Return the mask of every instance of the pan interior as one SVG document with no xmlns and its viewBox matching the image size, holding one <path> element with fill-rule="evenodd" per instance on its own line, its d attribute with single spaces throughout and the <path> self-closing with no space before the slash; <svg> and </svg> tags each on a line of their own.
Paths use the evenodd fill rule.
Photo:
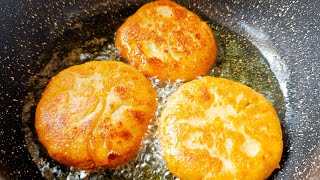
<svg viewBox="0 0 320 180">
<path fill-rule="evenodd" d="M 150 79 L 157 91 L 159 106 L 155 117 L 151 122 L 146 137 L 142 143 L 142 147 L 137 157 L 128 163 L 118 168 L 111 170 L 104 170 L 94 173 L 88 173 L 63 166 L 51 159 L 44 148 L 37 140 L 37 135 L 34 128 L 34 116 L 37 103 L 40 99 L 46 85 L 52 77 L 62 70 L 73 65 L 80 64 L 95 59 L 124 61 L 120 56 L 114 45 L 114 38 L 117 28 L 124 22 L 126 17 L 135 12 L 136 6 L 116 13 L 104 12 L 93 14 L 89 17 L 80 18 L 53 43 L 53 48 L 48 50 L 40 59 L 47 63 L 35 76 L 31 77 L 29 84 L 29 92 L 24 104 L 23 113 L 23 125 L 27 147 L 34 161 L 43 175 L 49 179 L 58 178 L 72 178 L 123 179 L 176 179 L 167 169 L 161 156 L 159 143 L 156 136 L 157 118 L 169 95 L 176 90 L 182 84 L 181 82 L 167 83 L 162 83 L 156 79 Z M 284 125 L 285 104 L 283 95 L 278 82 L 267 61 L 257 48 L 242 36 L 235 33 L 211 20 L 204 16 L 200 17 L 207 22 L 213 30 L 219 47 L 219 54 L 216 63 L 208 74 L 215 77 L 223 77 L 246 84 L 265 96 L 275 107 L 281 120 L 282 125 Z M 283 127 L 284 135 L 284 141 L 288 141 L 285 127 Z M 281 165 L 282 167 L 286 158 L 285 153 Z M 272 175 L 275 177 L 277 172 Z"/>
</svg>

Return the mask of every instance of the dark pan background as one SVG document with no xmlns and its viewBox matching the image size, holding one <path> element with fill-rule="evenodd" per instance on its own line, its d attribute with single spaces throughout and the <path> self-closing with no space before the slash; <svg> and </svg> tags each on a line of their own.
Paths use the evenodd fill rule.
<svg viewBox="0 0 320 180">
<path fill-rule="evenodd" d="M 199 14 L 217 22 L 246 37 L 258 48 L 268 61 L 280 83 L 286 98 L 286 113 L 282 121 L 285 136 L 287 137 L 281 171 L 273 175 L 274 179 L 320 179 L 320 63 L 320 0 L 214 0 L 194 1 L 190 0 L 184 1 L 179 1 L 179 3 Z M 31 159 L 25 144 L 21 121 L 22 102 L 27 92 L 27 85 L 28 79 L 42 68 L 47 63 L 40 57 L 48 49 L 52 48 L 54 40 L 60 36 L 63 31 L 71 27 L 72 23 L 84 17 L 90 16 L 94 9 L 102 9 L 111 14 L 120 13 L 124 16 L 139 8 L 145 1 L 80 0 L 54 0 L 50 1 L 40 0 L 0 0 L 0 134 L 0 178 L 15 179 L 41 179 L 41 173 Z M 130 8 L 130 12 L 125 10 Z"/>
</svg>

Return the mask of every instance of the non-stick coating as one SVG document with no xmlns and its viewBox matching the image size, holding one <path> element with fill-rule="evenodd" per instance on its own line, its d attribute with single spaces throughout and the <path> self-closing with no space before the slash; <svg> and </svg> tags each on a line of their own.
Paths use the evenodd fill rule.
<svg viewBox="0 0 320 180">
<path fill-rule="evenodd" d="M 320 105 L 320 69 L 320 14 L 318 10 L 320 6 L 320 1 L 308 0 L 258 0 L 235 0 L 231 1 L 217 0 L 195 1 L 179 1 L 179 3 L 200 14 L 228 27 L 232 30 L 247 37 L 261 52 L 266 58 L 279 81 L 286 99 L 286 114 L 282 122 L 287 138 L 281 171 L 275 175 L 275 179 L 320 179 Z M 21 120 L 22 102 L 27 91 L 26 87 L 29 78 L 43 67 L 45 63 L 40 57 L 48 48 L 52 47 L 54 41 L 64 30 L 69 28 L 73 21 L 89 15 L 93 8 L 102 8 L 106 11 L 121 13 L 128 7 L 136 9 L 146 2 L 140 1 L 86 0 L 46 1 L 34 0 L 24 1 L 0 1 L 0 94 L 0 176 L 12 179 L 41 179 L 41 174 L 32 160 L 24 143 Z"/>
</svg>

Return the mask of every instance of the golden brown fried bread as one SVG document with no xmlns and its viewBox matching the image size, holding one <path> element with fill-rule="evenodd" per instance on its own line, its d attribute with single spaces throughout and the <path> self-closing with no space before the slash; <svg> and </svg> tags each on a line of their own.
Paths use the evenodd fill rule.
<svg viewBox="0 0 320 180">
<path fill-rule="evenodd" d="M 35 125 L 39 140 L 44 146 L 52 158 L 65 165 L 69 166 L 73 166 L 78 169 L 93 171 L 100 167 L 105 168 L 112 168 L 122 164 L 133 158 L 139 149 L 143 137 L 147 129 L 148 124 L 156 109 L 156 94 L 150 82 L 144 75 L 134 68 L 121 62 L 111 61 L 92 61 L 81 65 L 77 65 L 64 70 L 54 77 L 47 86 L 37 107 L 36 114 Z"/>
<path fill-rule="evenodd" d="M 146 75 L 150 77 L 157 77 L 163 81 L 174 81 L 178 79 L 183 80 L 192 80 L 198 76 L 205 75 L 214 63 L 217 53 L 217 49 L 211 28 L 196 15 L 182 6 L 168 0 L 162 0 L 146 4 L 139 9 L 135 14 L 128 18 L 122 26 L 118 29 L 115 43 L 121 54 L 127 61 Z"/>
<path fill-rule="evenodd" d="M 210 179 L 219 179 L 223 180 L 228 179 L 265 179 L 272 173 L 275 168 L 279 168 L 279 163 L 281 158 L 283 145 L 282 138 L 282 133 L 279 120 L 276 112 L 270 103 L 264 97 L 245 85 L 221 78 L 206 77 L 189 82 L 181 86 L 169 99 L 161 115 L 159 130 L 159 136 L 167 166 L 172 173 L 181 179 L 185 180 Z"/>
</svg>

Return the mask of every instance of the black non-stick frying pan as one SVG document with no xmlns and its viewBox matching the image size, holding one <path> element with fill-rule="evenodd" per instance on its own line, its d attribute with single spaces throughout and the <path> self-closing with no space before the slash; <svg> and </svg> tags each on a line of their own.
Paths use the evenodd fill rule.
<svg viewBox="0 0 320 180">
<path fill-rule="evenodd" d="M 282 95 L 283 108 L 279 114 L 284 134 L 284 152 L 281 164 L 281 169 L 273 174 L 271 178 L 278 179 L 320 179 L 320 67 L 320 15 L 319 11 L 320 1 L 306 0 L 231 0 L 227 1 L 219 0 L 210 0 L 198 1 L 188 0 L 178 2 L 201 16 L 204 20 L 213 22 L 244 38 L 253 45 L 266 60 L 276 79 Z M 23 110 L 30 87 L 32 77 L 41 71 L 52 58 L 52 54 L 57 51 L 67 54 L 73 49 L 93 38 L 111 37 L 124 19 L 136 11 L 146 1 L 79 0 L 60 0 L 50 1 L 30 0 L 26 1 L 14 0 L 1 0 L 0 5 L 0 128 L 0 178 L 17 179 L 41 179 L 42 175 L 39 169 L 34 162 L 26 144 L 23 117 Z M 77 32 L 77 27 L 85 25 L 85 32 Z"/>
</svg>

